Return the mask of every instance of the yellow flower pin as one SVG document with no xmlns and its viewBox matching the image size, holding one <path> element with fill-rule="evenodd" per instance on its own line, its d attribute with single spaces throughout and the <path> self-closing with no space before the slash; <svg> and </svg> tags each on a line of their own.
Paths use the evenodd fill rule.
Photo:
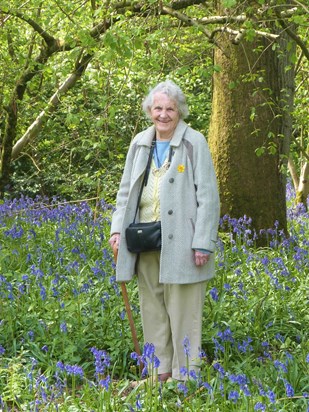
<svg viewBox="0 0 309 412">
<path fill-rule="evenodd" d="M 185 170 L 185 165 L 181 164 L 180 163 L 177 167 L 177 169 L 179 173 L 183 173 Z"/>
</svg>

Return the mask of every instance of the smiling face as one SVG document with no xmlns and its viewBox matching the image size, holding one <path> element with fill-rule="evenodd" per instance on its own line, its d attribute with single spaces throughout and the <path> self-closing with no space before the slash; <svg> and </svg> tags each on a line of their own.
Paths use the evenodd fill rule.
<svg viewBox="0 0 309 412">
<path fill-rule="evenodd" d="M 168 97 L 165 93 L 158 92 L 154 96 L 152 105 L 149 112 L 151 119 L 155 126 L 158 140 L 170 140 L 175 130 L 180 118 L 176 102 Z"/>
</svg>

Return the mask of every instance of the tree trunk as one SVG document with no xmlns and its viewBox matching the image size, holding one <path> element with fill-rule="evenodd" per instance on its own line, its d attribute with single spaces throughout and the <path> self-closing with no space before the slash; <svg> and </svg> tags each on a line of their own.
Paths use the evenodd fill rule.
<svg viewBox="0 0 309 412">
<path fill-rule="evenodd" d="M 305 161 L 307 162 L 304 162 L 301 168 L 300 175 L 299 184 L 297 188 L 296 195 L 296 202 L 298 203 L 302 203 L 306 209 L 308 209 L 307 200 L 309 193 L 309 162 Z"/>
<path fill-rule="evenodd" d="M 285 190 L 286 182 L 282 169 L 286 162 L 292 128 L 290 113 L 293 100 L 293 82 L 294 78 L 293 67 L 286 71 L 288 55 L 275 50 L 271 46 L 266 39 L 260 39 L 253 42 L 244 41 L 239 45 L 232 44 L 228 35 L 220 35 L 221 49 L 216 48 L 214 55 L 214 64 L 221 69 L 213 75 L 213 89 L 212 112 L 209 135 L 209 143 L 213 156 L 220 187 L 222 216 L 227 214 L 235 218 L 246 216 L 251 217 L 253 228 L 258 232 L 262 229 L 272 228 L 277 220 L 281 229 L 287 230 Z"/>
</svg>

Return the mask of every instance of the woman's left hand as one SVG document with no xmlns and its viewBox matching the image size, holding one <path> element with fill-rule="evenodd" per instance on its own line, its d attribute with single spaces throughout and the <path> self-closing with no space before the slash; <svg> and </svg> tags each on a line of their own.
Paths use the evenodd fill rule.
<svg viewBox="0 0 309 412">
<path fill-rule="evenodd" d="M 204 253 L 196 250 L 194 253 L 194 257 L 196 266 L 202 266 L 206 264 L 209 260 L 210 258 L 210 254 L 208 253 Z"/>
</svg>

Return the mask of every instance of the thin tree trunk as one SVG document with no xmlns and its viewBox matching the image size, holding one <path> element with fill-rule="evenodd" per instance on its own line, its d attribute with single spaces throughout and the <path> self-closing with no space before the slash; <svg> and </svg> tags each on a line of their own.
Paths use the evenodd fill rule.
<svg viewBox="0 0 309 412">
<path fill-rule="evenodd" d="M 21 152 L 26 145 L 38 135 L 51 113 L 53 113 L 61 101 L 60 98 L 68 92 L 76 83 L 79 80 L 87 66 L 92 56 L 87 54 L 78 65 L 78 66 L 74 73 L 71 74 L 57 90 L 54 94 L 50 99 L 47 106 L 38 116 L 35 120 L 29 127 L 22 137 L 16 142 L 12 149 L 12 160 L 14 160 Z"/>
<path fill-rule="evenodd" d="M 292 179 L 295 192 L 297 192 L 299 184 L 299 179 L 297 171 L 296 166 L 291 156 L 289 156 L 288 161 L 288 168 Z"/>
<path fill-rule="evenodd" d="M 307 199 L 309 194 L 309 163 L 306 161 L 301 168 L 300 174 L 299 183 L 296 193 L 296 199 L 297 203 L 301 203 L 305 206 L 306 210 L 308 207 L 307 203 Z"/>
</svg>

